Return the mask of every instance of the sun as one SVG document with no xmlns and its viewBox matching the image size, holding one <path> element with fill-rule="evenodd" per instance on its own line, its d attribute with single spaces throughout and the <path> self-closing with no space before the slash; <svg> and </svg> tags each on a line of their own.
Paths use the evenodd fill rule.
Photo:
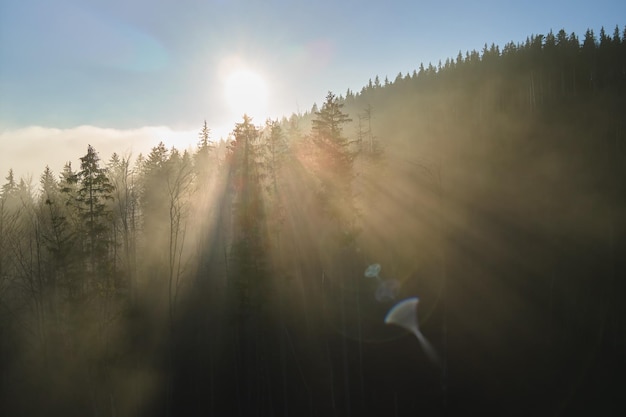
<svg viewBox="0 0 626 417">
<path fill-rule="evenodd" d="M 260 118 L 264 117 L 267 111 L 268 97 L 268 89 L 265 80 L 256 72 L 246 69 L 238 69 L 229 74 L 226 78 L 224 84 L 224 93 L 226 101 L 230 110 L 238 116 L 245 114 L 256 118 Z"/>
</svg>

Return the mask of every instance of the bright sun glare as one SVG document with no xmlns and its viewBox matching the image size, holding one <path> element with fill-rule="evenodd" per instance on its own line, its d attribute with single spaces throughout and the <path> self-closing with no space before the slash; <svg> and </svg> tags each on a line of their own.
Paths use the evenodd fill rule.
<svg viewBox="0 0 626 417">
<path fill-rule="evenodd" d="M 231 111 L 239 117 L 245 113 L 258 119 L 264 117 L 267 110 L 268 94 L 267 86 L 263 78 L 258 74 L 249 70 L 236 70 L 225 79 L 224 92 L 226 100 Z"/>
</svg>

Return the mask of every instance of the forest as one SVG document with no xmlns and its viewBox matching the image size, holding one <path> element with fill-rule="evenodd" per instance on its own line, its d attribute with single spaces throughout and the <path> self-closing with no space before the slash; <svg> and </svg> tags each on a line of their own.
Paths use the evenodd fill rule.
<svg viewBox="0 0 626 417">
<path fill-rule="evenodd" d="M 378 75 L 358 92 L 328 93 L 323 104 L 279 120 L 255 121 L 245 114 L 227 139 L 215 140 L 207 123 L 199 123 L 198 143 L 193 149 L 169 149 L 161 142 L 145 155 L 116 154 L 104 161 L 90 145 L 76 167 L 69 163 L 58 174 L 44 164 L 38 182 L 16 177 L 10 169 L 0 190 L 0 416 L 276 416 L 557 415 L 624 415 L 626 356 L 626 172 L 626 28 L 612 32 L 587 30 L 583 37 L 561 30 L 500 46 L 492 44 L 382 81 Z M 397 302 L 419 296 L 417 316 L 421 333 L 432 346 L 432 356 L 408 329 L 384 322 L 388 312 Z"/>
</svg>

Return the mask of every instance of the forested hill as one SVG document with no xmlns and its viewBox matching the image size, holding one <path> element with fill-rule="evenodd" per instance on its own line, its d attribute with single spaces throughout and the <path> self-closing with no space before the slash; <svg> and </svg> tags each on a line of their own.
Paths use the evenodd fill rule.
<svg viewBox="0 0 626 417">
<path fill-rule="evenodd" d="M 564 31 L 532 36 L 521 44 L 493 45 L 387 80 L 376 78 L 359 92 L 328 93 L 324 102 L 305 114 L 257 125 L 245 114 L 226 142 L 215 143 L 205 122 L 194 150 L 167 149 L 162 143 L 137 158 L 117 154 L 104 162 L 90 145 L 78 166 L 67 165 L 60 174 L 46 168 L 36 185 L 8 174 L 0 192 L 0 415 L 129 416 L 189 415 L 286 416 L 541 415 L 623 415 L 626 407 L 622 398 L 626 365 L 626 250 L 626 29 L 612 34 L 587 32 L 582 39 Z M 397 302 L 419 296 L 417 314 L 421 339 L 400 326 L 384 324 L 386 315 Z"/>
</svg>

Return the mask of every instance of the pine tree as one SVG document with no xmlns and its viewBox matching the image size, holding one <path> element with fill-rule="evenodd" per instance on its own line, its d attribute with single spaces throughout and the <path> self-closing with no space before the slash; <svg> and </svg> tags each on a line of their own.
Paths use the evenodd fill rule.
<svg viewBox="0 0 626 417">
<path fill-rule="evenodd" d="M 6 183 L 1 187 L 0 192 L 0 197 L 7 199 L 13 194 L 17 191 L 17 185 L 14 177 L 14 173 L 12 168 L 10 168 L 7 177 L 5 177 Z"/>
<path fill-rule="evenodd" d="M 365 149 L 367 155 L 370 160 L 376 162 L 381 160 L 383 152 L 382 148 L 378 139 L 373 133 L 372 125 L 373 113 L 372 106 L 368 104 L 362 115 L 359 115 L 359 121 L 366 125 L 361 139 L 364 143 L 361 144 L 361 149 Z"/>
<path fill-rule="evenodd" d="M 266 280 L 266 263 L 265 220 L 261 191 L 261 150 L 259 146 L 260 132 L 249 116 L 244 115 L 242 122 L 236 124 L 233 134 L 234 139 L 230 146 L 230 173 L 234 195 L 234 216 L 235 226 L 233 248 L 233 264 L 238 266 L 234 276 L 235 289 L 239 307 L 239 314 L 246 316 L 253 310 L 258 309 L 263 302 Z"/>
<path fill-rule="evenodd" d="M 122 270 L 120 274 L 127 278 L 127 284 L 130 288 L 131 296 L 135 295 L 135 271 L 136 267 L 135 254 L 137 235 L 138 192 L 135 178 L 136 174 L 135 169 L 131 168 L 130 156 L 120 158 L 115 152 L 108 163 L 108 174 L 114 190 L 113 228 L 113 261 L 117 267 L 119 258 Z M 122 249 L 120 254 L 118 250 L 118 241 L 121 241 Z"/>
<path fill-rule="evenodd" d="M 593 29 L 588 29 L 585 34 L 585 36 L 581 50 L 583 61 L 584 76 L 585 76 L 590 90 L 595 91 L 598 82 L 597 77 L 597 41 Z"/>
<path fill-rule="evenodd" d="M 352 121 L 347 114 L 342 111 L 343 105 L 332 92 L 328 92 L 321 110 L 315 114 L 315 118 L 312 122 L 312 129 L 311 136 L 319 151 L 317 160 L 320 183 L 320 196 L 322 200 L 322 204 L 330 218 L 337 222 L 341 236 L 346 239 L 344 243 L 351 243 L 354 237 L 355 227 L 355 210 L 353 202 L 351 186 L 353 175 L 353 163 L 357 154 L 352 148 L 357 141 L 349 141 L 343 134 L 343 126 L 347 123 Z"/>
<path fill-rule="evenodd" d="M 218 166 L 218 156 L 215 145 L 210 138 L 210 130 L 205 119 L 202 129 L 199 134 L 199 141 L 193 159 L 195 171 L 198 179 L 198 187 L 206 187 L 210 174 L 216 170 Z"/>
<path fill-rule="evenodd" d="M 2 187 L 0 191 L 0 288 L 4 288 L 4 282 L 9 280 L 12 261 L 10 254 L 10 244 L 9 237 L 15 232 L 17 219 L 15 195 L 17 190 L 14 177 L 13 170 L 10 169 L 6 178 L 6 182 Z"/>
<path fill-rule="evenodd" d="M 89 144 L 86 156 L 80 157 L 81 163 L 81 170 L 77 172 L 74 178 L 78 187 L 75 199 L 80 215 L 84 221 L 86 236 L 86 248 L 88 252 L 91 268 L 94 273 L 98 268 L 105 270 L 108 266 L 108 250 L 111 242 L 109 233 L 111 209 L 107 202 L 113 199 L 113 188 L 107 175 L 107 169 L 100 166 L 100 159 L 94 148 Z"/>
<path fill-rule="evenodd" d="M 167 194 L 164 184 L 166 183 L 168 174 L 167 170 L 168 166 L 169 152 L 162 141 L 157 146 L 153 147 L 145 159 L 143 157 L 138 163 L 140 173 L 139 184 L 139 197 L 142 216 L 142 226 L 146 237 L 150 237 L 153 242 L 158 241 L 163 238 L 164 230 L 164 225 L 163 220 L 167 215 Z M 164 255 L 158 259 L 164 259 Z"/>
<path fill-rule="evenodd" d="M 277 120 L 271 120 L 267 119 L 264 134 L 264 143 L 265 147 L 264 151 L 264 166 L 267 173 L 271 191 L 275 193 L 278 189 L 278 175 L 288 149 L 282 127 Z"/>
</svg>

